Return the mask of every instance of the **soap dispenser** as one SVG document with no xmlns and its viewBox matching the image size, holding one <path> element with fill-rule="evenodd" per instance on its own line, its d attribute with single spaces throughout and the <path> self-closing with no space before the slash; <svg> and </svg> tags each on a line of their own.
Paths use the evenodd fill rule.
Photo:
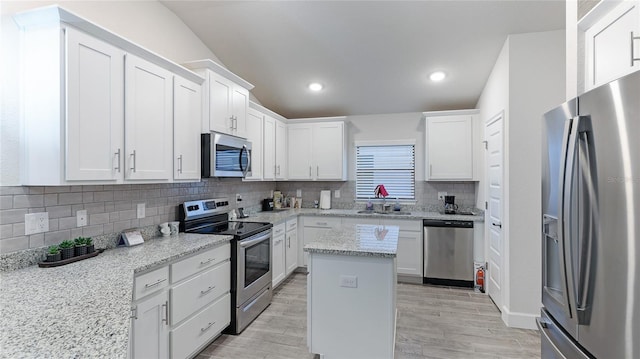
<svg viewBox="0 0 640 359">
<path fill-rule="evenodd" d="M 396 201 L 394 207 L 394 211 L 400 211 L 401 209 L 401 208 L 398 198 L 396 198 Z"/>
</svg>

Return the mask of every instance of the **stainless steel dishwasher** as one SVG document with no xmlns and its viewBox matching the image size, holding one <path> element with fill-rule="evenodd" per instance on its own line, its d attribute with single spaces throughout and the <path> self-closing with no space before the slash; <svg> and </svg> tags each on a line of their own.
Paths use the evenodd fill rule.
<svg viewBox="0 0 640 359">
<path fill-rule="evenodd" d="M 424 283 L 473 287 L 474 272 L 473 259 L 473 221 L 449 220 L 432 220 L 424 219 L 423 223 L 424 229 Z"/>
</svg>

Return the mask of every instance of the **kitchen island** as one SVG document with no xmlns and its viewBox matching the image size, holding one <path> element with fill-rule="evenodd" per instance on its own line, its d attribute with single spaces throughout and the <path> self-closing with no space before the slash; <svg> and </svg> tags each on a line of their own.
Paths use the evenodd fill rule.
<svg viewBox="0 0 640 359">
<path fill-rule="evenodd" d="M 399 228 L 395 226 L 363 225 L 357 224 L 344 226 L 338 230 L 329 231 L 304 247 L 304 251 L 309 254 L 307 289 L 307 344 L 311 353 L 319 354 L 323 359 L 342 358 L 393 358 L 395 338 L 396 302 L 396 256 Z"/>
</svg>

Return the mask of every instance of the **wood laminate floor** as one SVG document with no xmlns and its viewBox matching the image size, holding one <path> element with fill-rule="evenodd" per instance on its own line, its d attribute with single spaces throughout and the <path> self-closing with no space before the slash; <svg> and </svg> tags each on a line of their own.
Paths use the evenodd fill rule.
<svg viewBox="0 0 640 359">
<path fill-rule="evenodd" d="M 499 312 L 487 296 L 468 289 L 408 284 L 397 284 L 397 306 L 398 310 L 395 359 L 413 359 L 436 358 L 440 359 L 471 358 L 516 358 L 520 359 L 540 358 L 540 337 L 538 331 L 508 328 L 502 322 Z M 307 352 L 306 341 L 306 274 L 294 274 L 275 290 L 272 304 L 239 336 L 223 335 L 199 354 L 198 359 L 216 358 L 227 359 L 310 359 L 317 357 Z"/>
</svg>

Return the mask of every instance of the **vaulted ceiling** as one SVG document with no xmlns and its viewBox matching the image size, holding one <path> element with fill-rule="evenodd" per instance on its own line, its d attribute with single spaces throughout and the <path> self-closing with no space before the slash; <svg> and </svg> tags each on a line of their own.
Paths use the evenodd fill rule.
<svg viewBox="0 0 640 359">
<path fill-rule="evenodd" d="M 198 1 L 161 1 L 188 25 L 230 70 L 256 86 L 251 92 L 266 107 L 289 118 L 326 116 L 376 114 L 461 109 L 474 107 L 507 36 L 513 34 L 564 29 L 566 3 L 561 0 L 531 1 L 512 0 L 508 1 Z M 436 83 L 429 80 L 429 74 L 438 69 L 448 74 L 445 80 Z M 307 87 L 313 81 L 324 85 L 323 91 L 312 92 Z"/>
</svg>

